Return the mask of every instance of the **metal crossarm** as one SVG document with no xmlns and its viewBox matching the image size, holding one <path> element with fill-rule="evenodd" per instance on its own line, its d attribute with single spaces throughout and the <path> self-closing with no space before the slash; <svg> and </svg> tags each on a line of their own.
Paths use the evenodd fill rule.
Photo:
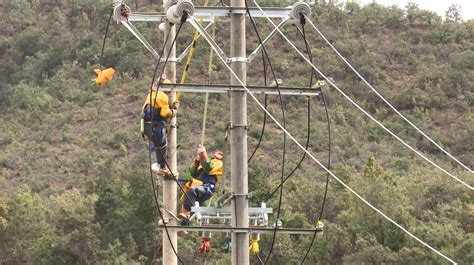
<svg viewBox="0 0 474 265">
<path fill-rule="evenodd" d="M 221 214 L 230 215 L 231 213 L 231 208 L 229 207 L 217 208 L 219 207 L 192 207 L 191 211 L 196 213 L 207 214 Z M 272 208 L 271 208 L 250 207 L 249 208 L 249 216 L 256 215 L 266 214 L 270 214 L 274 212 L 273 211 Z"/>
<path fill-rule="evenodd" d="M 204 17 L 204 21 L 212 21 L 214 17 L 230 17 L 230 14 L 245 14 L 246 12 L 245 7 L 220 7 L 217 6 L 213 7 L 195 7 L 194 16 L 199 17 Z M 166 13 L 162 12 L 132 12 L 129 16 L 129 21 L 162 22 L 166 17 Z M 280 18 L 288 18 L 292 8 L 278 8 L 268 7 L 263 9 L 267 15 L 268 13 L 271 17 Z M 264 17 L 264 13 L 257 8 L 249 7 L 250 14 L 254 17 Z"/>
<path fill-rule="evenodd" d="M 190 84 L 160 84 L 160 90 L 165 91 L 180 91 L 184 92 L 205 93 L 227 93 L 233 91 L 247 91 L 240 86 L 224 85 L 212 85 Z M 279 87 L 281 95 L 292 95 L 315 96 L 320 94 L 320 88 L 288 87 Z M 278 90 L 274 87 L 252 86 L 247 86 L 251 92 L 257 94 L 261 94 L 278 95 Z"/>
<path fill-rule="evenodd" d="M 200 227 L 192 226 L 175 226 L 167 225 L 167 229 L 171 231 L 184 231 L 182 230 L 191 231 L 197 231 L 220 232 L 256 232 L 269 233 L 273 233 L 275 229 L 268 227 L 254 227 L 250 226 L 249 228 L 235 228 L 228 226 L 207 225 L 199 226 Z M 304 234 L 313 235 L 315 231 L 318 232 L 322 232 L 323 230 L 319 228 L 313 229 L 284 228 L 280 228 L 275 231 L 281 234 Z M 159 228 L 164 229 L 164 226 Z"/>
</svg>

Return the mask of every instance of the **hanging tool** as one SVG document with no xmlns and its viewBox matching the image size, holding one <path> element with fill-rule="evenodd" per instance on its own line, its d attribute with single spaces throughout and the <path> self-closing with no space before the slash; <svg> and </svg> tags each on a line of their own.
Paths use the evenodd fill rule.
<svg viewBox="0 0 474 265">
<path fill-rule="evenodd" d="M 260 233 L 256 232 L 253 232 L 250 236 L 250 240 L 251 244 L 249 248 L 249 252 L 253 254 L 256 254 L 260 252 L 259 249 L 259 247 Z"/>
<path fill-rule="evenodd" d="M 101 70 L 97 68 L 93 69 L 93 70 L 97 75 L 97 77 L 90 80 L 94 82 L 90 84 L 92 85 L 90 86 L 101 86 L 105 85 L 108 81 L 112 80 L 115 70 L 112 68 L 108 68 L 104 70 Z"/>
<path fill-rule="evenodd" d="M 211 250 L 210 239 L 211 241 L 211 233 L 206 231 L 202 233 L 202 243 L 200 247 L 199 246 L 199 251 L 202 253 L 209 253 Z"/>
</svg>

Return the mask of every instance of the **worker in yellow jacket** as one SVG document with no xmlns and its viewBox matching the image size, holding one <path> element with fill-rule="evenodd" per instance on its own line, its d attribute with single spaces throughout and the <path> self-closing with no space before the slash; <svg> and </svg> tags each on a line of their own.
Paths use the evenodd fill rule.
<svg viewBox="0 0 474 265">
<path fill-rule="evenodd" d="M 152 167 L 157 174 L 161 176 L 167 176 L 172 174 L 166 166 L 167 150 L 167 142 L 166 127 L 168 120 L 176 115 L 179 103 L 175 101 L 170 107 L 168 95 L 162 91 L 158 91 L 154 84 L 149 91 L 148 95 L 143 105 L 142 112 L 142 134 L 146 135 L 151 142 L 150 153 L 154 153 L 156 156 L 158 168 Z M 164 74 L 160 79 L 163 84 L 171 83 Z"/>
<path fill-rule="evenodd" d="M 224 155 L 222 151 L 215 151 L 212 158 L 209 158 L 204 146 L 200 145 L 197 151 L 198 154 L 194 161 L 192 166 L 190 169 L 190 175 L 184 189 L 186 193 L 181 196 L 182 205 L 181 212 L 179 215 L 184 222 L 189 218 L 189 214 L 192 206 L 194 206 L 197 200 L 202 207 L 205 201 L 209 200 L 212 196 L 218 183 L 222 177 L 223 164 L 222 160 Z"/>
</svg>

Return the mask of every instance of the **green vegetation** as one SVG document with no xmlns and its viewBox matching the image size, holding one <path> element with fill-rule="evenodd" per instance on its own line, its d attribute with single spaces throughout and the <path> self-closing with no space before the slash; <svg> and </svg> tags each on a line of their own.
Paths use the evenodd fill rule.
<svg viewBox="0 0 474 265">
<path fill-rule="evenodd" d="M 124 28 L 114 23 L 110 25 L 102 65 L 117 69 L 115 79 L 104 88 L 91 88 L 92 68 L 99 66 L 100 51 L 110 8 L 104 1 L 77 1 L 73 5 L 57 2 L 18 0 L 0 4 L 0 157 L 0 264 L 151 264 L 155 251 L 161 249 L 161 232 L 156 224 L 157 216 L 148 169 L 147 151 L 139 132 L 140 109 L 156 62 L 135 38 Z M 315 6 L 312 20 L 361 73 L 405 115 L 469 167 L 474 168 L 474 118 L 472 109 L 474 97 L 474 20 L 462 21 L 455 6 L 449 9 L 445 21 L 435 14 L 410 4 L 404 9 L 373 4 L 362 7 L 351 3 L 345 10 L 333 5 Z M 327 87 L 323 89 L 329 104 L 333 142 L 333 172 L 373 204 L 423 240 L 461 264 L 474 263 L 474 194 L 416 156 L 359 112 L 336 91 Z M 305 264 L 349 263 L 442 264 L 444 260 L 406 235 L 362 203 L 335 181 L 331 180 L 323 218 L 325 232 L 315 242 Z M 317 66 L 354 99 L 388 127 L 449 171 L 473 186 L 472 174 L 458 167 L 393 113 L 345 66 L 308 25 L 306 30 Z M 312 227 L 322 202 L 326 173 L 307 157 L 302 165 L 285 185 L 281 215 L 286 227 Z M 256 192 L 250 203 L 257 206 L 278 184 L 280 177 L 282 134 L 271 121 L 267 126 L 262 145 L 249 165 L 249 189 Z M 181 101 L 178 160 L 181 171 L 186 168 L 199 141 L 204 95 L 184 93 Z M 287 84 L 308 85 L 310 69 L 279 36 L 269 44 L 269 51 L 278 76 Z M 223 147 L 229 104 L 227 95 L 210 95 L 206 144 L 210 149 Z M 282 235 L 277 238 L 270 264 L 296 264 L 301 260 L 311 239 L 309 236 Z M 324 163 L 327 159 L 328 145 L 324 107 L 315 97 L 312 101 L 311 151 Z M 306 98 L 284 97 L 289 130 L 303 143 L 306 136 Z M 208 48 L 200 39 L 189 75 L 189 82 L 206 83 Z M 189 237 L 179 239 L 179 252 L 186 264 L 198 264 L 200 236 L 192 232 Z M 259 136 L 263 114 L 249 97 L 249 150 L 253 150 Z M 209 264 L 230 264 L 230 254 L 224 254 L 225 234 L 214 233 L 212 241 L 213 250 L 209 257 Z M 156 24 L 136 23 L 137 27 L 154 46 L 161 47 L 162 39 Z M 229 47 L 228 22 L 218 22 L 217 41 L 226 51 Z M 287 174 L 294 167 L 302 154 L 295 144 L 288 143 Z M 256 60 L 248 74 L 248 84 L 262 84 L 261 62 Z M 221 63 L 216 63 L 212 83 L 226 83 L 230 75 Z M 178 40 L 178 51 L 190 42 L 193 30 L 186 24 Z M 142 10 L 160 10 L 158 1 L 136 1 L 130 4 Z M 301 49 L 305 45 L 293 27 L 288 26 L 284 31 Z M 265 234 L 260 241 L 262 258 L 268 253 L 271 237 Z M 269 96 L 269 109 L 281 118 L 276 97 Z M 249 51 L 258 44 L 255 35 L 249 26 Z M 272 29 L 262 20 L 257 21 L 263 35 Z M 285 6 L 289 1 L 263 1 L 274 5 Z M 277 195 L 267 202 L 270 207 L 277 208 Z M 252 264 L 258 264 L 256 257 L 251 256 Z"/>
</svg>

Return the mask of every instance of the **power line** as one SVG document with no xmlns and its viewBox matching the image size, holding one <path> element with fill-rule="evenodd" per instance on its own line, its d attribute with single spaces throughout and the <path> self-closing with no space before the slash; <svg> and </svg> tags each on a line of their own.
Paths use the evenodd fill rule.
<svg viewBox="0 0 474 265">
<path fill-rule="evenodd" d="M 321 89 L 321 95 L 325 109 L 327 123 L 328 135 L 328 156 L 327 167 L 330 171 L 331 167 L 332 139 L 330 123 L 330 118 L 327 104 L 322 88 Z M 300 17 L 301 30 L 295 25 L 297 30 L 303 38 L 308 56 L 311 62 L 313 62 L 313 57 L 312 53 L 311 48 L 307 40 L 305 30 L 306 18 L 303 16 Z M 330 175 L 327 173 L 324 193 L 320 211 L 317 219 L 315 223 L 317 224 L 321 221 L 324 210 L 328 190 Z M 315 241 L 317 234 L 316 230 L 313 235 L 312 239 L 302 260 L 301 259 L 301 264 L 303 264 L 307 257 Z M 318 76 L 314 69 L 311 69 L 311 76 L 310 87 L 312 87 L 312 83 L 313 75 Z"/>
<path fill-rule="evenodd" d="M 289 138 L 297 145 L 322 168 L 326 171 L 337 181 L 367 205 L 386 219 L 403 231 L 411 237 L 451 263 L 456 264 L 453 260 L 423 241 L 414 235 L 374 206 L 355 191 L 340 179 L 333 173 L 328 169 L 310 152 L 303 147 L 278 121 L 268 110 L 264 108 L 253 93 L 249 90 L 245 84 L 232 69 L 227 63 L 221 54 L 217 53 L 219 57 L 223 63 L 230 72 L 242 86 L 253 99 L 261 109 L 265 111 L 270 118 L 274 121 L 276 125 L 280 127 Z M 212 41 L 205 30 L 200 32 L 211 47 L 217 52 L 218 48 L 213 45 Z M 256 5 L 265 16 L 267 15 L 255 1 L 254 2 Z M 194 24 L 198 22 L 196 20 L 192 15 L 190 19 L 194 20 Z"/>
<path fill-rule="evenodd" d="M 154 193 L 154 198 L 158 212 L 162 221 L 168 240 L 173 251 L 179 261 L 183 264 L 184 263 L 178 254 L 174 246 L 170 235 L 162 212 L 160 207 L 156 192 L 155 184 L 153 176 L 153 172 L 151 168 L 151 153 L 150 151 L 148 156 L 149 160 L 149 166 L 150 176 Z M 156 87 L 157 92 L 154 99 L 152 101 L 151 90 L 153 86 L 156 75 L 157 70 L 163 54 L 170 35 L 171 30 L 170 29 L 166 37 L 161 54 L 157 61 L 157 63 L 154 69 L 152 80 L 150 88 L 150 103 L 149 101 L 150 108 L 153 108 L 152 102 L 156 102 L 156 98 L 158 94 L 160 81 Z M 151 137 L 155 136 L 155 141 L 157 136 L 154 132 L 155 127 L 153 121 L 154 115 L 152 110 L 151 115 L 151 136 L 148 142 L 148 150 L 150 150 L 151 142 Z M 186 13 L 185 13 L 178 28 L 177 32 L 174 37 L 171 46 L 173 46 L 176 41 L 180 31 L 187 17 Z M 163 72 L 170 57 L 170 53 L 169 52 L 165 60 L 163 68 L 161 72 Z M 159 146 L 157 148 L 165 162 L 167 167 L 169 167 Z M 182 190 L 181 186 L 176 179 L 173 174 L 173 178 Z M 161 74 L 159 79 L 161 82 Z"/>
<path fill-rule="evenodd" d="M 337 90 L 351 103 L 368 117 L 375 122 L 386 131 L 408 148 L 417 154 L 425 160 L 449 176 L 462 184 L 472 190 L 474 189 L 473 187 L 452 174 L 446 170 L 435 163 L 419 151 L 412 147 L 390 130 L 361 107 L 348 96 L 333 82 L 328 78 L 312 63 L 306 58 L 303 54 L 287 37 L 275 24 L 268 16 L 264 10 L 257 4 L 255 0 L 254 2 L 264 15 L 271 23 L 280 34 L 297 52 L 304 60 L 308 63 L 325 79 Z"/>
<path fill-rule="evenodd" d="M 267 60 L 273 76 L 278 93 L 279 97 L 280 105 L 282 113 L 282 118 L 283 128 L 286 128 L 285 113 L 281 94 L 280 92 L 279 83 L 275 73 L 270 59 L 267 52 L 264 44 L 261 38 L 254 20 L 249 10 L 247 0 L 244 0 L 246 11 L 257 36 L 260 45 L 261 45 L 263 53 L 264 53 Z M 283 195 L 283 188 L 285 169 L 286 144 L 286 136 L 284 133 L 283 138 L 283 150 L 281 172 L 281 176 L 280 191 L 278 203 L 278 210 L 276 218 L 277 222 L 279 220 L 281 212 L 281 207 Z M 276 237 L 276 231 L 278 227 L 275 224 L 274 232 L 272 236 L 271 246 L 268 254 L 266 258 L 264 263 L 266 264 L 269 260 L 272 253 Z M 291 176 L 296 169 L 299 165 L 290 173 Z M 301 161 L 305 158 L 303 157 Z"/>
<path fill-rule="evenodd" d="M 415 129 L 422 135 L 438 148 L 452 159 L 471 173 L 474 173 L 474 171 L 465 165 L 444 149 L 425 133 L 409 120 L 401 113 L 387 100 L 359 73 L 340 53 L 315 25 L 308 19 L 310 24 L 317 32 L 326 42 L 336 53 L 356 74 L 372 91 L 376 93 L 377 96 L 381 99 L 398 115 Z"/>
</svg>

